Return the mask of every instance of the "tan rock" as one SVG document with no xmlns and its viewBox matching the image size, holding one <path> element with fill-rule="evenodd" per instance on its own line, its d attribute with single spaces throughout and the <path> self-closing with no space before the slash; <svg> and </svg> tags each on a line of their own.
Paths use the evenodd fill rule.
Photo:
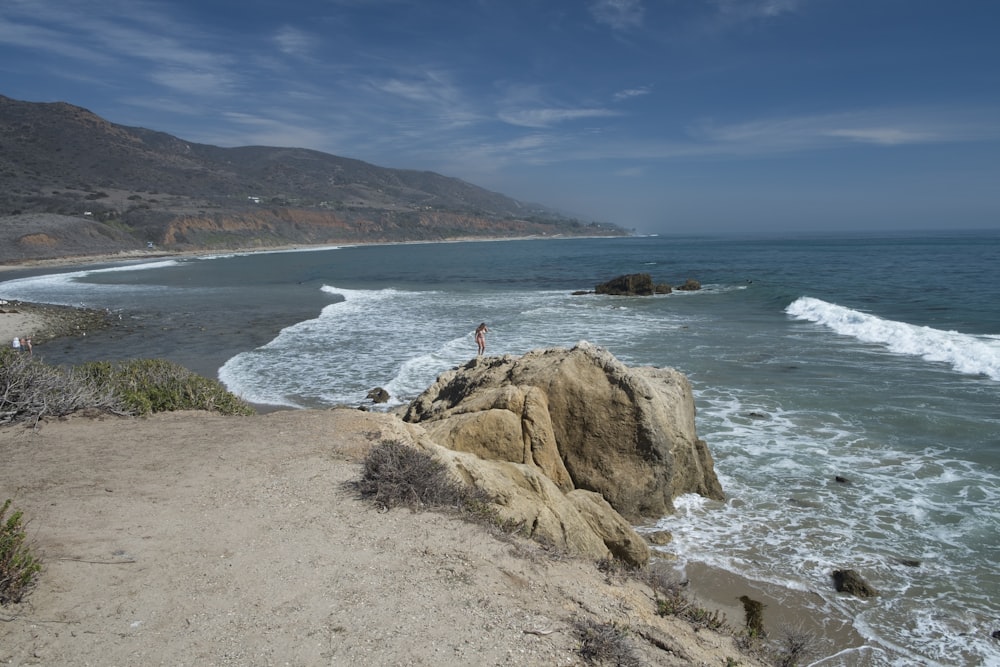
<svg viewBox="0 0 1000 667">
<path fill-rule="evenodd" d="M 724 497 L 706 444 L 696 437 L 693 396 L 687 379 L 675 369 L 628 368 L 607 351 L 583 341 L 570 350 L 558 348 L 532 351 L 522 356 L 477 358 L 464 366 L 445 373 L 408 407 L 404 420 L 428 425 L 489 406 L 516 409 L 522 405 L 520 441 L 530 443 L 531 457 L 525 456 L 521 462 L 544 469 L 563 490 L 569 490 L 560 468 L 564 468 L 573 487 L 599 492 L 617 512 L 630 519 L 661 516 L 673 512 L 673 498 L 689 491 L 717 499 Z M 457 445 L 458 440 L 483 437 L 482 431 L 465 427 L 479 423 L 469 420 L 449 430 L 449 447 L 468 452 L 479 445 Z M 554 450 L 545 437 L 548 427 L 553 432 Z M 497 448 L 508 453 L 516 448 L 511 444 Z M 555 464 L 556 454 L 563 465 Z M 445 427 L 435 426 L 436 434 Z"/>
</svg>

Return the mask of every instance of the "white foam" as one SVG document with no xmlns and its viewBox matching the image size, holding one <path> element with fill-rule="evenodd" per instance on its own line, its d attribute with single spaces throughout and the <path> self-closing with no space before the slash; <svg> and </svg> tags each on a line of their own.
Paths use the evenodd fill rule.
<svg viewBox="0 0 1000 667">
<path fill-rule="evenodd" d="M 1000 342 L 992 336 L 977 336 L 889 320 L 810 297 L 801 297 L 786 307 L 786 313 L 798 319 L 821 324 L 839 334 L 852 337 L 862 342 L 882 345 L 893 353 L 918 357 L 927 361 L 946 363 L 959 373 L 971 375 L 984 375 L 992 380 L 1000 381 Z"/>
</svg>

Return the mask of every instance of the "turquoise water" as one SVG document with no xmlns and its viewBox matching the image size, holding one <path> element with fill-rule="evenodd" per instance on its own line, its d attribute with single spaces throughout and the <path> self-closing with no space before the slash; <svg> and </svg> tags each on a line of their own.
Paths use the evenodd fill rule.
<svg viewBox="0 0 1000 667">
<path fill-rule="evenodd" d="M 376 246 L 177 260 L 17 278 L 0 283 L 0 297 L 108 308 L 121 318 L 121 326 L 83 338 L 51 343 L 37 351 L 53 362 L 160 355 L 220 379 L 252 402 L 292 408 L 362 403 L 369 389 L 384 386 L 398 405 L 413 398 L 441 372 L 476 355 L 473 331 L 481 320 L 490 325 L 487 354 L 519 354 L 536 347 L 570 346 L 582 339 L 607 348 L 626 363 L 676 367 L 688 375 L 696 393 L 699 435 L 709 443 L 728 499 L 720 504 L 689 495 L 678 500 L 678 513 L 659 522 L 676 536 L 668 549 L 684 562 L 706 563 L 790 590 L 815 592 L 816 612 L 848 616 L 868 647 L 819 660 L 822 665 L 1000 664 L 1000 646 L 989 634 L 1000 627 L 1000 539 L 1000 257 L 1000 234 L 923 234 L 781 238 L 626 238 Z M 678 286 L 690 277 L 704 285 L 698 292 L 639 298 L 570 294 L 618 275 L 635 271 Z M 883 593 L 873 602 L 840 597 L 832 589 L 829 572 L 840 567 L 856 568 Z"/>
</svg>

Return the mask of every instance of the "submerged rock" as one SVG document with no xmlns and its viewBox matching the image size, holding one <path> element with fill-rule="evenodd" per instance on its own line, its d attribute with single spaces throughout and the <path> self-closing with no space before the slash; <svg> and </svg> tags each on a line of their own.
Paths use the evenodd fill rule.
<svg viewBox="0 0 1000 667">
<path fill-rule="evenodd" d="M 847 593 L 862 598 L 870 598 L 878 595 L 878 591 L 869 584 L 854 570 L 849 569 L 844 570 L 835 570 L 832 574 L 837 591 Z"/>
</svg>

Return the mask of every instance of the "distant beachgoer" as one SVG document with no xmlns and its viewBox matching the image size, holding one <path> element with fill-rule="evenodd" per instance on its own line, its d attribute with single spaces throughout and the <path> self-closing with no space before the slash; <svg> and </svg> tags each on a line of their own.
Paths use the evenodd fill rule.
<svg viewBox="0 0 1000 667">
<path fill-rule="evenodd" d="M 21 351 L 21 345 L 20 338 L 16 337 L 15 337 L 12 342 L 12 346 L 15 351 Z"/>
<path fill-rule="evenodd" d="M 32 341 L 30 337 L 29 337 L 25 339 L 24 344 L 29 355 L 31 355 L 33 350 L 32 345 Z"/>
<path fill-rule="evenodd" d="M 478 355 L 482 355 L 485 350 L 486 340 L 485 335 L 489 330 L 484 322 L 477 327 L 475 334 L 475 338 L 478 348 Z"/>
</svg>

